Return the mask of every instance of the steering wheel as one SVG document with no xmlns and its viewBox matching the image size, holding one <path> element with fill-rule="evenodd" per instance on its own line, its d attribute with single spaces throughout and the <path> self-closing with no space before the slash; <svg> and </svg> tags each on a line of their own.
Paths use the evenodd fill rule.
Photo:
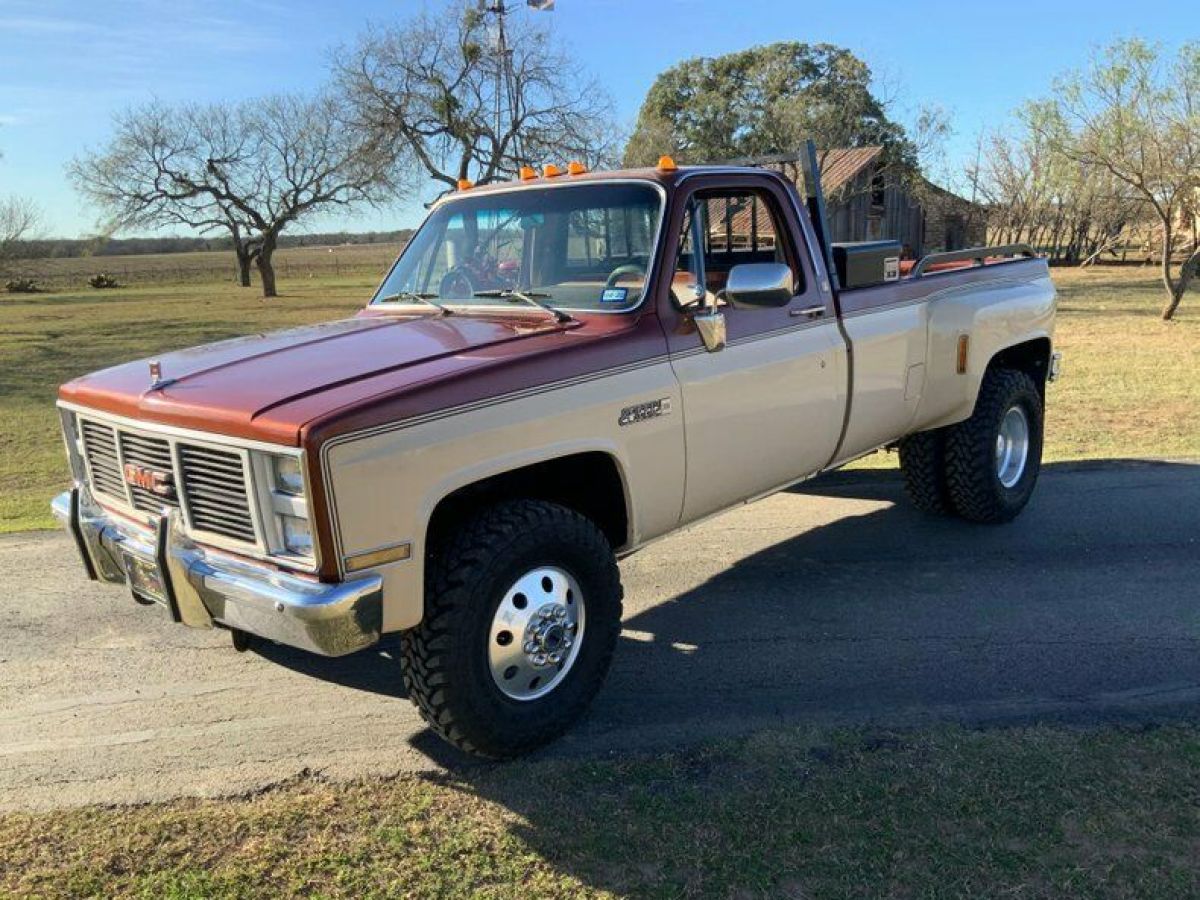
<svg viewBox="0 0 1200 900">
<path fill-rule="evenodd" d="M 611 272 L 606 280 L 605 285 L 606 288 L 614 287 L 623 276 L 632 275 L 640 276 L 644 280 L 646 272 L 645 268 L 636 264 L 627 264 L 618 267 Z"/>
<path fill-rule="evenodd" d="M 475 281 L 470 272 L 465 266 L 459 265 L 449 270 L 441 279 L 439 283 L 438 296 L 444 298 L 469 298 L 473 296 L 477 288 Z"/>
</svg>

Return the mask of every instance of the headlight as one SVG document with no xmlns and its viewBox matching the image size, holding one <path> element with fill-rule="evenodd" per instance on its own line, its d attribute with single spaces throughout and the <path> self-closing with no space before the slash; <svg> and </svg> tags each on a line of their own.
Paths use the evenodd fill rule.
<svg viewBox="0 0 1200 900">
<path fill-rule="evenodd" d="M 299 458 L 292 456 L 275 456 L 274 461 L 274 483 L 275 489 L 291 495 L 300 496 L 304 495 L 304 480 Z"/>
<path fill-rule="evenodd" d="M 280 515 L 284 547 L 287 551 L 302 556 L 311 557 L 313 553 L 313 541 L 311 527 L 307 519 L 289 515 Z"/>
<path fill-rule="evenodd" d="M 253 450 L 251 456 L 257 496 L 261 511 L 264 534 L 270 554 L 276 557 L 285 565 L 310 569 L 317 563 L 313 529 L 310 521 L 303 457 L 295 453 L 278 453 L 262 450 Z"/>
</svg>

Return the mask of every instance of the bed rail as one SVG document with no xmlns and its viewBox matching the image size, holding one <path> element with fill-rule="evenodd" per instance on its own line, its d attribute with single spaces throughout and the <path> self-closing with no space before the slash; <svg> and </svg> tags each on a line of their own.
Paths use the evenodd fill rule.
<svg viewBox="0 0 1200 900">
<path fill-rule="evenodd" d="M 968 248 L 960 250 L 933 253 L 923 256 L 911 269 L 909 277 L 916 278 L 921 277 L 930 267 L 948 263 L 970 261 L 976 265 L 984 265 L 986 259 L 1001 257 L 1027 257 L 1032 258 L 1037 255 L 1028 244 L 1011 244 L 1001 246 Z"/>
</svg>

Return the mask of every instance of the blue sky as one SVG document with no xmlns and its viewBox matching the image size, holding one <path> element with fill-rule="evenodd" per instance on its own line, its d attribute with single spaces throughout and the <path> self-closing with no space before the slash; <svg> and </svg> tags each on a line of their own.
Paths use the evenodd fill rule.
<svg viewBox="0 0 1200 900">
<path fill-rule="evenodd" d="M 400 20 L 423 5 L 405 0 L 222 0 L 0 0 L 0 197 L 14 192 L 34 197 L 45 209 L 47 233 L 71 237 L 92 231 L 98 216 L 75 196 L 63 175 L 64 164 L 80 151 L 104 142 L 112 112 L 156 96 L 166 101 L 238 99 L 270 92 L 314 89 L 325 79 L 328 60 L 338 44 L 351 41 L 368 23 Z M 923 104 L 941 104 L 950 114 L 956 131 L 948 149 L 952 164 L 970 157 L 978 130 L 1003 122 L 1020 100 L 1045 92 L 1054 74 L 1082 63 L 1093 46 L 1133 33 L 1172 46 L 1182 37 L 1197 37 L 1194 2 L 1156 0 L 1137 15 L 1138 6 L 1105 2 L 1053 3 L 1018 0 L 988 6 L 990 13 L 972 11 L 970 4 L 752 0 L 560 0 L 554 13 L 516 12 L 548 22 L 584 66 L 611 90 L 621 122 L 631 124 L 647 88 L 661 69 L 693 55 L 714 55 L 774 40 L 828 41 L 849 47 L 901 93 L 900 118 Z M 415 225 L 423 214 L 419 202 L 357 216 L 309 220 L 303 230 L 392 228 Z"/>
</svg>

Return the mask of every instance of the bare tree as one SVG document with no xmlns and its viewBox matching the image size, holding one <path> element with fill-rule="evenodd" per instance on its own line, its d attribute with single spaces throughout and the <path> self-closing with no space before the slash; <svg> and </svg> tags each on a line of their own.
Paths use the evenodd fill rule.
<svg viewBox="0 0 1200 900">
<path fill-rule="evenodd" d="M 1200 244 L 1196 239 L 1195 213 L 1200 187 L 1200 41 L 1183 44 L 1174 60 L 1165 59 L 1160 48 L 1135 39 L 1117 42 L 1096 55 L 1087 69 L 1057 80 L 1053 96 L 1028 106 L 1024 115 L 1032 128 L 1060 157 L 1107 174 L 1124 185 L 1154 214 L 1160 235 L 1161 275 L 1167 298 L 1161 318 L 1171 320 L 1200 266 Z M 1175 256 L 1183 255 L 1176 272 Z"/>
<path fill-rule="evenodd" d="M 511 94 L 499 72 L 503 53 L 494 46 L 489 17 L 474 4 L 452 3 L 435 13 L 423 12 L 401 26 L 371 29 L 352 47 L 339 51 L 334 65 L 336 81 L 359 130 L 388 153 L 409 158 L 449 191 L 462 178 L 484 183 L 515 175 L 520 166 L 542 161 L 576 159 L 594 165 L 616 157 L 619 136 L 610 123 L 611 103 L 606 93 L 554 45 L 548 33 L 516 15 L 508 21 L 507 52 L 512 75 Z"/>
<path fill-rule="evenodd" d="M 206 232 L 223 228 L 233 239 L 242 284 L 248 284 L 250 263 L 257 265 L 265 298 L 278 295 L 272 257 L 282 231 L 291 224 L 318 211 L 386 202 L 399 190 L 392 158 L 377 153 L 347 128 L 336 102 L 328 95 L 310 99 L 292 96 L 275 96 L 240 104 L 166 106 L 156 103 L 129 111 L 116 119 L 116 135 L 105 149 L 72 161 L 68 173 L 81 193 L 109 213 L 107 227 L 115 231 L 140 227 L 159 228 L 182 225 Z"/>
<path fill-rule="evenodd" d="M 0 273 L 6 273 L 13 259 L 19 255 L 21 242 L 30 239 L 41 222 L 41 212 L 31 199 L 14 196 L 0 200 Z"/>
<path fill-rule="evenodd" d="M 0 199 L 0 274 L 6 274 L 12 259 L 18 255 L 21 242 L 30 239 L 42 221 L 41 211 L 31 199 L 17 196 L 12 196 Z M 0 152 L 0 160 L 4 156 Z"/>
<path fill-rule="evenodd" d="M 1020 124 L 981 137 L 977 159 L 966 171 L 973 195 L 990 209 L 989 226 L 994 241 L 1002 244 L 1022 242 L 1031 244 L 1053 261 L 1071 264 L 1087 263 L 1127 239 L 1130 229 L 1144 219 L 1142 205 L 1125 184 L 1104 170 L 1074 162 L 1055 152 L 1045 139 L 1035 131 Z"/>
</svg>

